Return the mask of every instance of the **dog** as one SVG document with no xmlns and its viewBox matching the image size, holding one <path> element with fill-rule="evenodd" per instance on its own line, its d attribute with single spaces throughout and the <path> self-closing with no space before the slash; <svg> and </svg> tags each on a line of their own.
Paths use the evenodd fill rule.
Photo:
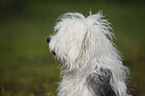
<svg viewBox="0 0 145 96">
<path fill-rule="evenodd" d="M 63 14 L 59 17 L 59 21 L 56 24 L 54 28 L 55 33 L 48 38 L 47 40 L 49 47 L 50 51 L 57 60 L 62 64 L 61 75 L 62 80 L 59 84 L 58 91 L 58 96 L 133 96 L 128 91 L 126 83 L 126 81 L 128 77 L 129 72 L 128 68 L 123 65 L 122 63 L 122 59 L 119 52 L 116 48 L 116 46 L 113 42 L 114 34 L 112 31 L 113 30 L 110 25 L 111 25 L 104 17 L 101 12 L 99 12 L 93 15 L 90 11 L 90 15 L 88 17 L 84 17 L 81 13 L 69 13 L 71 12 Z"/>
</svg>

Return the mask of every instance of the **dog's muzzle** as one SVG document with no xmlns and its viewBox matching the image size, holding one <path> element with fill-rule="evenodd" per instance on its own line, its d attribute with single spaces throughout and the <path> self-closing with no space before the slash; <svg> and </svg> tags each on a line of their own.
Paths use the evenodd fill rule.
<svg viewBox="0 0 145 96">
<path fill-rule="evenodd" d="M 47 43 L 50 43 L 51 38 L 47 38 Z M 50 52 L 54 55 L 52 56 L 56 56 L 56 53 L 53 51 Z"/>
<path fill-rule="evenodd" d="M 50 40 L 52 39 L 48 38 L 47 39 L 47 43 L 50 43 Z"/>
</svg>

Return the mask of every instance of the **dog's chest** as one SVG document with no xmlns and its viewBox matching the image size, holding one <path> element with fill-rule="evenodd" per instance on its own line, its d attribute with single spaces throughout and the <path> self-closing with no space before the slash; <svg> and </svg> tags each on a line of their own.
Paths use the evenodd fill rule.
<svg viewBox="0 0 145 96">
<path fill-rule="evenodd" d="M 62 80 L 62 83 L 61 81 L 58 91 L 59 89 L 59 93 L 58 96 L 93 96 L 90 90 L 89 89 L 86 79 L 86 77 L 84 76 L 80 77 L 71 75 L 69 75 L 65 76 Z"/>
</svg>

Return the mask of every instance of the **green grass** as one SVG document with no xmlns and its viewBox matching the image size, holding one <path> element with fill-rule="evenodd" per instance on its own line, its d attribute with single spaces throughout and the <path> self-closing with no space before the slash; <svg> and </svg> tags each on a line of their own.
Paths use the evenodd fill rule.
<svg viewBox="0 0 145 96">
<path fill-rule="evenodd" d="M 56 19 L 62 14 L 68 12 L 80 12 L 87 16 L 91 8 L 92 12 L 95 13 L 99 10 L 104 10 L 104 14 L 106 14 L 106 18 L 109 18 L 109 22 L 111 22 L 117 39 L 119 40 L 115 40 L 120 50 L 123 54 L 124 58 L 124 64 L 129 67 L 132 74 L 132 79 L 129 85 L 135 87 L 141 96 L 145 96 L 143 93 L 145 88 L 144 84 L 145 78 L 144 74 L 145 64 L 145 50 L 144 52 L 145 46 L 145 40 L 144 36 L 145 34 L 144 29 L 145 21 L 144 16 L 145 18 L 145 8 L 143 4 L 138 5 L 136 4 L 108 3 L 110 2 L 94 2 L 90 3 L 86 2 L 85 3 L 79 2 L 64 3 L 50 2 L 28 2 L 25 6 L 23 12 L 20 14 L 11 14 L 3 19 L 0 23 L 0 96 L 16 96 L 56 96 L 56 89 L 59 84 L 55 83 L 60 81 L 59 74 L 60 71 L 57 68 L 59 65 L 49 52 L 48 46 L 46 42 L 46 38 L 53 33 L 53 27 L 56 22 Z"/>
</svg>

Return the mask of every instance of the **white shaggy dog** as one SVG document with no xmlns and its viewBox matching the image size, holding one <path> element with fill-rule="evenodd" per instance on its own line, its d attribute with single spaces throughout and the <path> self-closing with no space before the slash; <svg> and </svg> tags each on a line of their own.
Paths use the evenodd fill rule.
<svg viewBox="0 0 145 96">
<path fill-rule="evenodd" d="M 126 74 L 128 71 L 127 67 L 123 66 L 121 57 L 120 56 L 118 50 L 114 47 L 114 43 L 113 42 L 112 37 L 114 34 L 110 31 L 111 27 L 108 25 L 110 25 L 103 17 L 99 12 L 96 14 L 92 15 L 90 11 L 90 14 L 86 19 L 82 14 L 78 13 L 67 13 L 61 16 L 59 21 L 54 28 L 56 33 L 46 40 L 48 41 L 50 50 L 57 59 L 63 64 L 62 67 L 62 73 L 61 71 L 62 80 L 59 86 L 58 91 L 58 96 L 131 96 L 127 90 L 127 85 L 126 87 L 125 81 L 127 78 Z"/>
</svg>

